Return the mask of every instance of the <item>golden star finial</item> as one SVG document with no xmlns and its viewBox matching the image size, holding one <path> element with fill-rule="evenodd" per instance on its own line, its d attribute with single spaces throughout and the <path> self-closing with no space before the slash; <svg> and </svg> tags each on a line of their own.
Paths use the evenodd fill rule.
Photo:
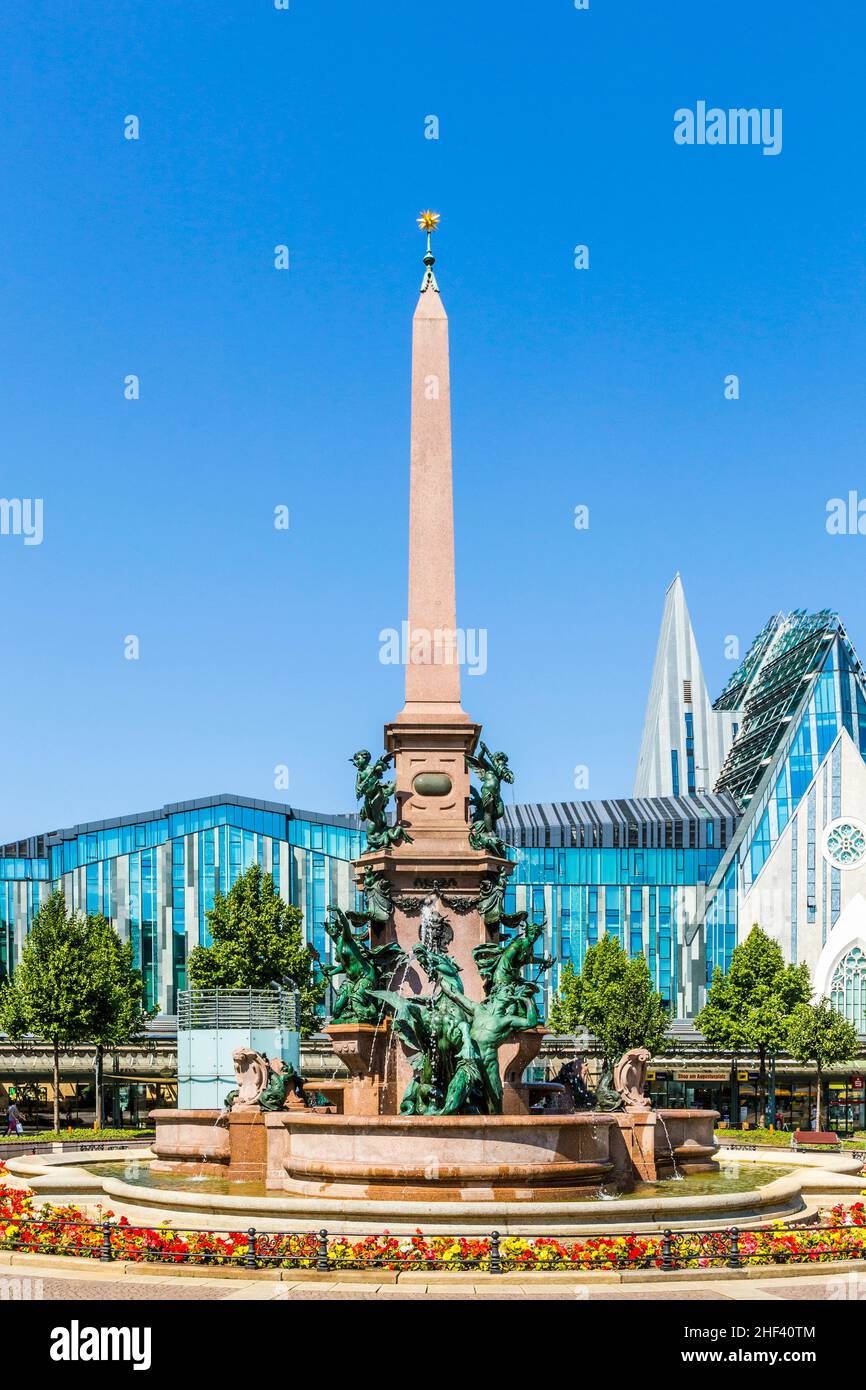
<svg viewBox="0 0 866 1390">
<path fill-rule="evenodd" d="M 423 231 L 429 234 L 437 230 L 440 219 L 440 214 L 428 209 L 420 214 L 417 220 L 419 228 Z"/>
</svg>

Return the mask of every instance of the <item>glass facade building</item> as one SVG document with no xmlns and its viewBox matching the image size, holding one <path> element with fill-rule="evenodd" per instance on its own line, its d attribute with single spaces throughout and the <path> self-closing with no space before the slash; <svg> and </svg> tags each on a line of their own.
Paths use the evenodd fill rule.
<svg viewBox="0 0 866 1390">
<path fill-rule="evenodd" d="M 579 969 L 586 951 L 603 933 L 615 934 L 629 955 L 645 954 L 653 982 L 675 1015 L 691 1016 L 701 1004 L 696 985 L 705 981 L 704 942 L 700 929 L 706 903 L 706 889 L 734 835 L 738 819 L 737 807 L 728 797 L 704 795 L 535 804 L 508 808 L 499 829 L 514 851 L 517 866 L 510 880 L 506 904 L 508 910 L 526 909 L 533 921 L 546 921 L 545 951 L 556 961 L 546 984 L 554 990 L 566 962 Z"/>
<path fill-rule="evenodd" d="M 173 1016 L 178 990 L 186 987 L 186 961 L 195 944 L 209 944 L 208 916 L 217 891 L 226 894 L 240 874 L 255 862 L 272 874 L 279 893 L 302 909 L 308 941 L 326 958 L 325 911 L 329 902 L 355 907 L 356 899 L 349 862 L 361 852 L 364 840 L 355 817 L 322 817 L 283 805 L 227 796 L 169 805 L 151 813 L 70 828 L 6 848 L 0 862 L 0 972 L 5 977 L 14 966 L 33 915 L 53 888 L 61 887 L 71 908 L 84 912 L 102 912 L 115 926 L 122 939 L 132 940 L 135 960 L 143 975 L 148 1005 Z M 27 850 L 23 856 L 7 854 L 13 848 Z"/>
<path fill-rule="evenodd" d="M 193 946 L 209 942 L 207 915 L 218 891 L 225 893 L 253 861 L 272 874 L 279 893 L 302 910 L 307 939 L 327 962 L 331 943 L 324 930 L 326 906 L 361 907 L 349 868 L 366 843 L 356 817 L 304 813 L 289 806 L 228 795 L 166 806 L 150 813 L 53 832 L 20 845 L 6 846 L 0 865 L 0 968 L 5 976 L 13 968 L 32 917 L 52 888 L 60 886 L 73 910 L 103 913 L 133 945 L 135 959 L 144 976 L 148 1004 L 171 1016 L 175 1012 L 177 992 L 186 986 L 186 962 Z M 692 1012 L 692 961 L 702 948 L 697 934 L 707 885 L 736 829 L 736 808 L 728 798 L 701 796 L 650 800 L 561 803 L 511 807 L 501 828 L 518 861 L 508 892 L 508 909 L 526 908 L 533 920 L 547 922 L 545 949 L 557 962 L 546 985 L 555 988 L 564 962 L 580 966 L 586 950 L 605 931 L 616 934 L 629 953 L 645 952 L 654 981 L 675 1012 Z"/>
<path fill-rule="evenodd" d="M 866 1021 L 866 678 L 840 622 L 834 613 L 776 615 L 765 625 L 712 709 L 705 700 L 697 650 L 678 580 L 670 590 L 644 730 L 640 779 L 651 787 L 669 778 L 678 794 L 659 793 L 623 798 L 509 806 L 499 828 L 516 861 L 505 905 L 546 923 L 544 949 L 555 964 L 543 980 L 548 1002 L 567 962 L 579 970 L 587 950 L 605 933 L 616 935 L 629 955 L 645 954 L 654 984 L 677 1019 L 694 1018 L 716 967 L 726 971 L 737 942 L 756 920 L 778 939 L 788 960 L 808 960 L 818 989 L 832 998 L 861 1030 Z M 302 910 L 307 939 L 326 962 L 332 945 L 324 930 L 327 906 L 361 907 L 350 869 L 366 843 L 355 815 L 323 815 L 228 794 L 165 806 L 155 811 L 51 832 L 0 847 L 0 979 L 13 969 L 35 911 L 55 885 L 77 911 L 103 913 L 132 945 L 145 981 L 148 1004 L 173 1016 L 192 947 L 208 943 L 208 915 L 218 891 L 224 894 L 254 861 L 273 875 L 279 893 Z M 699 789 L 708 753 L 728 747 L 712 793 Z"/>
</svg>

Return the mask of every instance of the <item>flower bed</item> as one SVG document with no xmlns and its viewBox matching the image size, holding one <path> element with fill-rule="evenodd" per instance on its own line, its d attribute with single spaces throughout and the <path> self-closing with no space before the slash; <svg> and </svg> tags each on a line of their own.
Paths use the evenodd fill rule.
<svg viewBox="0 0 866 1390">
<path fill-rule="evenodd" d="M 158 1228 L 139 1227 L 104 1210 L 101 1221 L 90 1220 L 75 1206 L 36 1205 L 30 1194 L 0 1184 L 0 1250 L 87 1256 L 98 1259 L 201 1265 L 233 1265 L 253 1269 L 272 1267 L 327 1270 L 374 1269 L 409 1271 L 442 1269 L 492 1271 L 570 1269 L 574 1271 L 756 1266 L 866 1258 L 866 1215 L 863 1202 L 833 1207 L 820 1226 L 793 1228 L 777 1224 L 767 1230 L 657 1233 L 604 1236 L 573 1241 L 545 1237 L 495 1236 L 395 1236 L 385 1233 L 354 1238 L 317 1232 L 288 1233 L 184 1231 L 165 1225 Z"/>
</svg>

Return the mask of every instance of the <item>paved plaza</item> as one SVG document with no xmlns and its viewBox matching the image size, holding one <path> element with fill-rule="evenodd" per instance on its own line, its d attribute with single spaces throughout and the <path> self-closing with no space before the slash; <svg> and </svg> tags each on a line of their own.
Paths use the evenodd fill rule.
<svg viewBox="0 0 866 1390">
<path fill-rule="evenodd" d="M 374 1274 L 358 1273 L 340 1278 L 283 1277 L 212 1277 L 127 1269 L 123 1277 L 98 1267 L 57 1268 L 57 1263 L 18 1258 L 0 1263 L 0 1300 L 166 1301 L 291 1301 L 447 1299 L 625 1301 L 850 1301 L 866 1297 L 866 1272 L 848 1266 L 782 1275 L 778 1270 L 755 1277 L 727 1277 L 702 1271 L 668 1280 L 652 1274 L 617 1283 L 559 1275 L 521 1278 L 515 1275 L 473 1277 L 469 1274 L 406 1274 L 378 1280 Z"/>
</svg>

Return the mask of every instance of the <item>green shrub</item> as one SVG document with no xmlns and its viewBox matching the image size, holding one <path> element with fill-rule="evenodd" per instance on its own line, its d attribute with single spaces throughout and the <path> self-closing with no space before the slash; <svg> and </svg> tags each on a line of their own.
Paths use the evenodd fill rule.
<svg viewBox="0 0 866 1390">
<path fill-rule="evenodd" d="M 41 1131 L 20 1136 L 13 1134 L 0 1134 L 0 1141 L 17 1142 L 27 1141 L 32 1142 L 79 1142 L 133 1139 L 152 1136 L 155 1132 L 151 1129 L 122 1129 L 106 1128 L 102 1129 L 77 1128 L 57 1131 Z"/>
</svg>

